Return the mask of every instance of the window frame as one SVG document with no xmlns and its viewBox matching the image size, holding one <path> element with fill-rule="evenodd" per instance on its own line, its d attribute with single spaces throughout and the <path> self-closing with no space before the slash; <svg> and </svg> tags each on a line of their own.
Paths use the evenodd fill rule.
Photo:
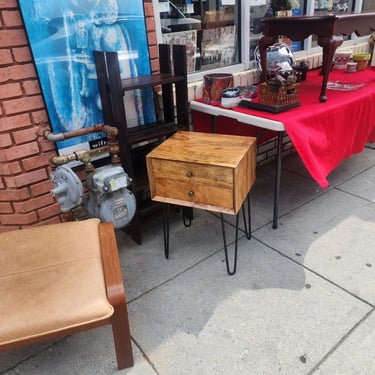
<svg viewBox="0 0 375 375">
<path fill-rule="evenodd" d="M 231 73 L 234 71 L 242 71 L 247 69 L 250 67 L 249 54 L 250 32 L 245 32 L 243 25 L 249 25 L 250 21 L 250 0 L 237 0 L 239 8 L 240 16 L 239 20 L 240 24 L 238 35 L 239 41 L 238 45 L 240 49 L 239 54 L 239 58 L 240 62 L 232 65 L 206 70 L 188 73 L 188 82 L 203 79 L 203 76 L 209 73 Z M 154 12 L 154 17 L 156 30 L 157 42 L 160 43 L 162 39 L 160 16 L 158 10 L 159 0 L 152 0 Z"/>
</svg>

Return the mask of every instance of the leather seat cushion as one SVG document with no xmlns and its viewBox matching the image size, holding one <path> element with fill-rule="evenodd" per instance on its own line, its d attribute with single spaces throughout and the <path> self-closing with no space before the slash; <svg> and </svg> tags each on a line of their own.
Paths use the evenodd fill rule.
<svg viewBox="0 0 375 375">
<path fill-rule="evenodd" d="M 113 309 L 107 299 L 102 266 L 98 227 L 99 219 L 90 219 L 85 221 L 55 224 L 20 230 L 10 232 L 0 233 L 0 345 L 18 341 L 60 331 L 77 326 L 107 319 L 113 315 Z"/>
</svg>

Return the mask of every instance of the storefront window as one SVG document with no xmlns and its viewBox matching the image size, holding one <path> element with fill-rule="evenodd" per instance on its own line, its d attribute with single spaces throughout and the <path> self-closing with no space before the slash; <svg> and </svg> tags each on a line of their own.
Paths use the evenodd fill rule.
<svg viewBox="0 0 375 375">
<path fill-rule="evenodd" d="M 351 13 L 353 9 L 353 1 L 351 0 L 315 0 L 314 5 L 314 14 L 322 14 L 320 13 L 326 14 L 327 12 L 332 13 L 341 13 L 345 12 L 347 13 Z"/>
<path fill-rule="evenodd" d="M 262 34 L 261 23 L 261 17 L 275 16 L 275 6 L 283 6 L 288 9 L 292 16 L 305 15 L 339 14 L 348 13 L 355 13 L 375 10 L 375 0 L 309 0 L 305 1 L 301 0 L 250 0 L 250 58 L 254 58 L 254 50 Z M 292 51 L 297 52 L 307 47 L 308 49 L 318 46 L 317 40 L 315 36 L 311 36 L 307 42 L 301 41 L 291 41 L 287 39 L 283 40 L 290 45 Z M 350 41 L 351 36 L 345 36 L 344 41 Z"/>
<path fill-rule="evenodd" d="M 262 28 L 261 19 L 264 17 L 269 17 L 274 15 L 276 7 L 282 11 L 282 9 L 288 11 L 288 15 L 298 16 L 304 13 L 304 2 L 301 0 L 251 0 L 250 3 L 250 58 L 254 60 L 254 51 L 262 34 Z M 291 50 L 294 52 L 301 50 L 303 46 L 302 42 L 298 41 L 294 41 L 284 38 L 284 42 L 290 45 Z"/>
<path fill-rule="evenodd" d="M 375 0 L 363 0 L 362 10 L 366 12 L 373 11 L 375 11 Z"/>
<path fill-rule="evenodd" d="M 288 10 L 288 15 L 294 16 L 307 15 L 354 13 L 370 11 L 375 11 L 375 0 L 169 0 L 153 0 L 156 18 L 160 21 L 158 42 L 162 43 L 179 44 L 187 44 L 188 73 L 197 73 L 219 68 L 226 68 L 236 64 L 242 64 L 247 67 L 254 66 L 255 59 L 254 52 L 259 40 L 262 36 L 262 17 L 275 16 L 275 9 Z M 293 53 L 318 47 L 316 37 L 312 36 L 304 41 L 292 41 L 281 36 L 281 40 L 289 44 Z M 345 36 L 346 43 L 351 43 L 351 36 Z"/>
<path fill-rule="evenodd" d="M 160 0 L 157 5 L 160 18 L 161 38 L 161 43 L 178 44 L 185 44 L 187 48 L 188 73 L 224 67 L 235 64 L 240 63 L 240 47 L 239 49 L 240 21 L 239 0 L 174 0 L 170 1 Z"/>
</svg>

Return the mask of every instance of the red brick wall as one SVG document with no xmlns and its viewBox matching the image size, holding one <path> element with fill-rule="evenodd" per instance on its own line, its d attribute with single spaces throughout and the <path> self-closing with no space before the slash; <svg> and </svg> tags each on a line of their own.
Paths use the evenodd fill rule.
<svg viewBox="0 0 375 375">
<path fill-rule="evenodd" d="M 144 5 L 146 20 L 146 25 L 148 37 L 149 49 L 150 56 L 151 62 L 151 68 L 153 72 L 158 71 L 159 67 L 158 53 L 157 46 L 157 37 L 155 27 L 154 17 L 154 13 L 152 4 L 152 0 L 144 0 Z"/>
<path fill-rule="evenodd" d="M 37 225 L 63 221 L 65 216 L 61 214 L 59 206 L 49 192 L 53 186 L 49 179 L 49 169 L 48 162 L 51 156 L 56 154 L 54 145 L 43 138 L 43 131 L 50 128 L 49 122 L 22 20 L 16 0 L 0 0 L 0 232 Z M 156 71 L 158 67 L 156 35 L 151 0 L 145 0 L 145 10 L 149 41 L 152 71 Z"/>
</svg>

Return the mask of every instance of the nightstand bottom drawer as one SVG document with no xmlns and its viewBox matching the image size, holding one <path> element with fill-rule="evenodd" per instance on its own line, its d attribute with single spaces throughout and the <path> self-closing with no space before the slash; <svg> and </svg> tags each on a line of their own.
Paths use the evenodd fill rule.
<svg viewBox="0 0 375 375">
<path fill-rule="evenodd" d="M 176 199 L 184 201 L 193 203 L 220 207 L 229 209 L 233 207 L 233 194 L 232 190 L 222 188 L 217 186 L 189 183 L 178 181 L 174 181 L 171 185 L 171 180 L 167 179 L 157 178 L 155 182 L 155 194 L 153 199 L 157 199 L 158 196 L 166 198 Z M 165 199 L 161 200 L 165 202 Z"/>
</svg>

